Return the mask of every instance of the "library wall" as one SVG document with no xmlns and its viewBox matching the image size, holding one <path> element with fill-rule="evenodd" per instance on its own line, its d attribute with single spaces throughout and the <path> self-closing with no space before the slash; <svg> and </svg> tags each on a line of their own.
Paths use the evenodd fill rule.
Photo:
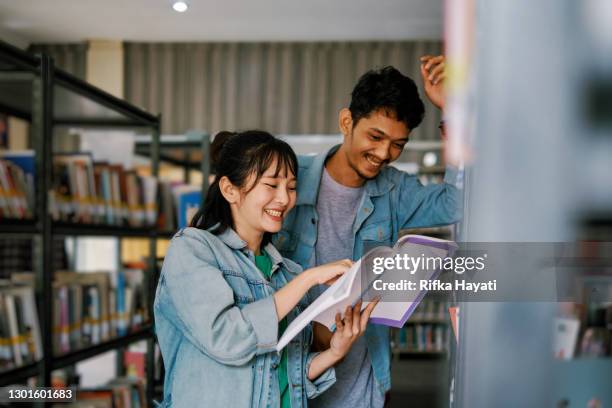
<svg viewBox="0 0 612 408">
<path fill-rule="evenodd" d="M 87 81 L 117 97 L 123 98 L 124 80 L 124 65 L 123 44 L 121 41 L 101 40 L 90 40 L 88 44 L 86 70 L 86 77 Z"/>
<path fill-rule="evenodd" d="M 20 119 L 13 117 L 8 117 L 8 148 L 11 150 L 24 150 L 28 148 L 28 141 L 29 127 L 28 123 Z"/>
<path fill-rule="evenodd" d="M 218 43 L 125 43 L 125 96 L 127 100 L 152 112 L 162 112 L 162 133 L 179 134 L 189 129 L 205 129 L 212 134 L 221 130 L 254 128 L 267 130 L 275 134 L 338 134 L 336 113 L 348 103 L 350 93 L 359 76 L 369 70 L 391 64 L 413 79 L 420 88 L 418 57 L 428 54 L 435 55 L 441 53 L 441 41 L 338 42 Z M 425 99 L 427 114 L 423 122 L 411 136 L 412 140 L 434 140 L 438 138 L 439 112 Z"/>
</svg>

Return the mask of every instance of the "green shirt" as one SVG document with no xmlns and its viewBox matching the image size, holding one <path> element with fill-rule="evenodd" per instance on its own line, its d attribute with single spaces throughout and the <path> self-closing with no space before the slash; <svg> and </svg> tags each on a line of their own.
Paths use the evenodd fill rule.
<svg viewBox="0 0 612 408">
<path fill-rule="evenodd" d="M 288 382 L 288 376 L 287 353 L 286 348 L 284 348 L 281 355 L 281 360 L 278 371 L 279 388 L 281 396 L 281 408 L 291 408 L 289 385 Z M 255 255 L 255 263 L 257 267 L 268 280 L 271 278 L 272 264 L 271 260 L 266 252 L 262 250 L 260 255 Z M 281 336 L 287 327 L 286 317 L 279 322 L 279 336 Z"/>
</svg>

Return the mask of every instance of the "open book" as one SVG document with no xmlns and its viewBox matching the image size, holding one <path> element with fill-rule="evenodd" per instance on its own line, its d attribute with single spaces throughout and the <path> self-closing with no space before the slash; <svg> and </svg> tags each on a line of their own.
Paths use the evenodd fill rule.
<svg viewBox="0 0 612 408">
<path fill-rule="evenodd" d="M 405 235 L 399 239 L 393 247 L 378 247 L 370 250 L 296 318 L 289 325 L 277 343 L 276 350 L 280 351 L 303 329 L 311 322 L 315 321 L 328 327 L 331 331 L 335 330 L 335 317 L 337 313 L 343 315 L 347 306 L 353 306 L 362 298 L 362 310 L 369 304 L 368 300 L 373 300 L 376 296 L 380 301 L 371 314 L 370 323 L 381 324 L 394 327 L 402 327 L 425 295 L 428 290 L 409 290 L 403 291 L 399 294 L 388 291 L 374 291 L 374 280 L 384 281 L 390 269 L 383 268 L 375 274 L 370 271 L 374 258 L 393 258 L 398 255 L 403 258 L 407 257 L 416 259 L 437 258 L 443 259 L 452 254 L 457 247 L 454 242 L 418 235 Z M 400 271 L 406 274 L 406 278 L 417 282 L 424 279 L 433 280 L 439 275 L 440 268 L 422 268 L 413 264 L 414 268 L 410 271 Z"/>
</svg>

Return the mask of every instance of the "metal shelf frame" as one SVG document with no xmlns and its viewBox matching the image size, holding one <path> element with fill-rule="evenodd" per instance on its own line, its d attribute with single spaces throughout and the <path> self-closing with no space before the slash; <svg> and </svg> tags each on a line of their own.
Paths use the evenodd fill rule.
<svg viewBox="0 0 612 408">
<path fill-rule="evenodd" d="M 93 237 L 112 236 L 119 237 L 142 238 L 150 237 L 153 231 L 149 228 L 142 227 L 136 228 L 130 228 L 123 226 L 115 226 L 103 224 L 82 224 L 59 222 L 52 222 L 53 235 L 83 237 L 89 236 Z M 24 238 L 36 236 L 42 232 L 35 220 L 21 220 L 3 219 L 0 225 L 0 234 L 3 236 L 9 235 Z M 158 231 L 155 233 L 157 237 L 172 237 L 176 231 Z"/>
<path fill-rule="evenodd" d="M 106 342 L 100 343 L 83 349 L 72 351 L 64 355 L 54 357 L 52 367 L 54 370 L 73 365 L 78 362 L 91 358 L 103 353 L 127 346 L 135 342 L 149 339 L 152 335 L 152 327 L 149 325 L 133 333 L 112 339 Z"/>
<path fill-rule="evenodd" d="M 39 362 L 35 362 L 19 367 L 0 372 L 0 387 L 6 386 L 17 382 L 26 380 L 28 378 L 36 376 L 39 374 Z"/>
<path fill-rule="evenodd" d="M 132 228 L 116 226 L 94 224 L 88 225 L 82 225 L 67 223 L 52 223 L 54 235 L 69 236 L 111 236 L 122 237 L 145 238 L 150 237 L 154 234 L 157 234 L 155 230 L 150 228 L 144 228 L 136 227 Z"/>
<path fill-rule="evenodd" d="M 52 257 L 52 240 L 54 236 L 96 236 L 141 237 L 150 238 L 150 255 L 145 280 L 149 296 L 149 316 L 153 316 L 152 304 L 157 283 L 155 279 L 157 231 L 153 228 L 135 228 L 94 225 L 90 226 L 54 223 L 48 213 L 47 192 L 51 184 L 53 128 L 57 126 L 70 126 L 117 128 L 147 128 L 151 130 L 150 156 L 151 160 L 151 175 L 158 177 L 160 151 L 159 146 L 161 117 L 151 114 L 91 85 L 76 77 L 55 67 L 52 59 L 46 55 L 33 55 L 0 40 L 0 85 L 11 87 L 13 81 L 19 81 L 23 94 L 4 94 L 4 99 L 0 101 L 0 112 L 30 121 L 31 144 L 35 152 L 35 197 L 34 220 L 24 221 L 1 220 L 0 235 L 5 236 L 29 237 L 33 239 L 33 267 L 35 275 L 35 289 L 39 315 L 43 357 L 40 361 L 0 373 L 0 386 L 23 381 L 37 375 L 39 386 L 51 386 L 51 372 L 108 351 L 120 349 L 136 341 L 146 340 L 148 345 L 146 357 L 147 402 L 152 405 L 154 374 L 154 331 L 151 324 L 134 333 L 61 356 L 53 356 L 52 333 L 52 284 L 53 280 Z M 67 109 L 75 109 L 76 115 L 59 116 L 54 94 L 57 90 L 71 102 Z M 79 110 L 81 103 L 85 103 L 89 110 Z"/>
<path fill-rule="evenodd" d="M 33 220 L 22 220 L 2 219 L 2 223 L 0 225 L 0 234 L 5 235 L 10 235 L 31 236 L 39 233 L 36 222 Z"/>
<path fill-rule="evenodd" d="M 192 130 L 183 135 L 162 135 L 160 138 L 160 162 L 166 162 L 179 167 L 182 167 L 184 172 L 184 182 L 188 184 L 190 181 L 190 170 L 198 170 L 203 174 L 202 186 L 203 198 L 208 187 L 208 180 L 210 173 L 210 135 L 203 131 Z M 135 154 L 146 157 L 151 157 L 151 140 L 149 136 L 142 135 L 136 137 L 135 150 Z M 192 152 L 199 152 L 201 156 L 201 160 L 192 160 L 191 155 Z M 172 155 L 172 151 L 179 152 L 179 157 Z"/>
</svg>

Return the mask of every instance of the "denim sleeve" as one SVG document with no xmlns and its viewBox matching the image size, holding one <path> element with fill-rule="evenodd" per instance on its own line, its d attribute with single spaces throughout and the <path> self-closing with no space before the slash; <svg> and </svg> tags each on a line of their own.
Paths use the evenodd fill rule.
<svg viewBox="0 0 612 408">
<path fill-rule="evenodd" d="M 329 368 L 318 377 L 312 381 L 308 379 L 308 372 L 313 359 L 320 353 L 318 352 L 312 352 L 307 355 L 306 361 L 304 377 L 306 396 L 310 399 L 315 398 L 328 389 L 336 382 L 335 370 L 333 366 Z"/>
<path fill-rule="evenodd" d="M 447 166 L 443 183 L 423 186 L 416 177 L 403 173 L 401 177 L 398 218 L 400 228 L 428 227 L 452 224 L 460 221 L 462 216 L 463 198 L 463 190 L 461 184 L 461 172 L 457 167 Z"/>
<path fill-rule="evenodd" d="M 212 251 L 206 242 L 184 235 L 173 239 L 164 262 L 160 284 L 170 298 L 168 303 L 174 310 L 176 325 L 192 343 L 201 351 L 222 364 L 233 365 L 243 365 L 257 355 L 273 351 L 277 342 L 278 334 L 278 318 L 274 301 L 272 296 L 248 304 L 241 309 L 235 304 L 233 291 L 224 278 L 222 272 L 217 268 Z"/>
</svg>

